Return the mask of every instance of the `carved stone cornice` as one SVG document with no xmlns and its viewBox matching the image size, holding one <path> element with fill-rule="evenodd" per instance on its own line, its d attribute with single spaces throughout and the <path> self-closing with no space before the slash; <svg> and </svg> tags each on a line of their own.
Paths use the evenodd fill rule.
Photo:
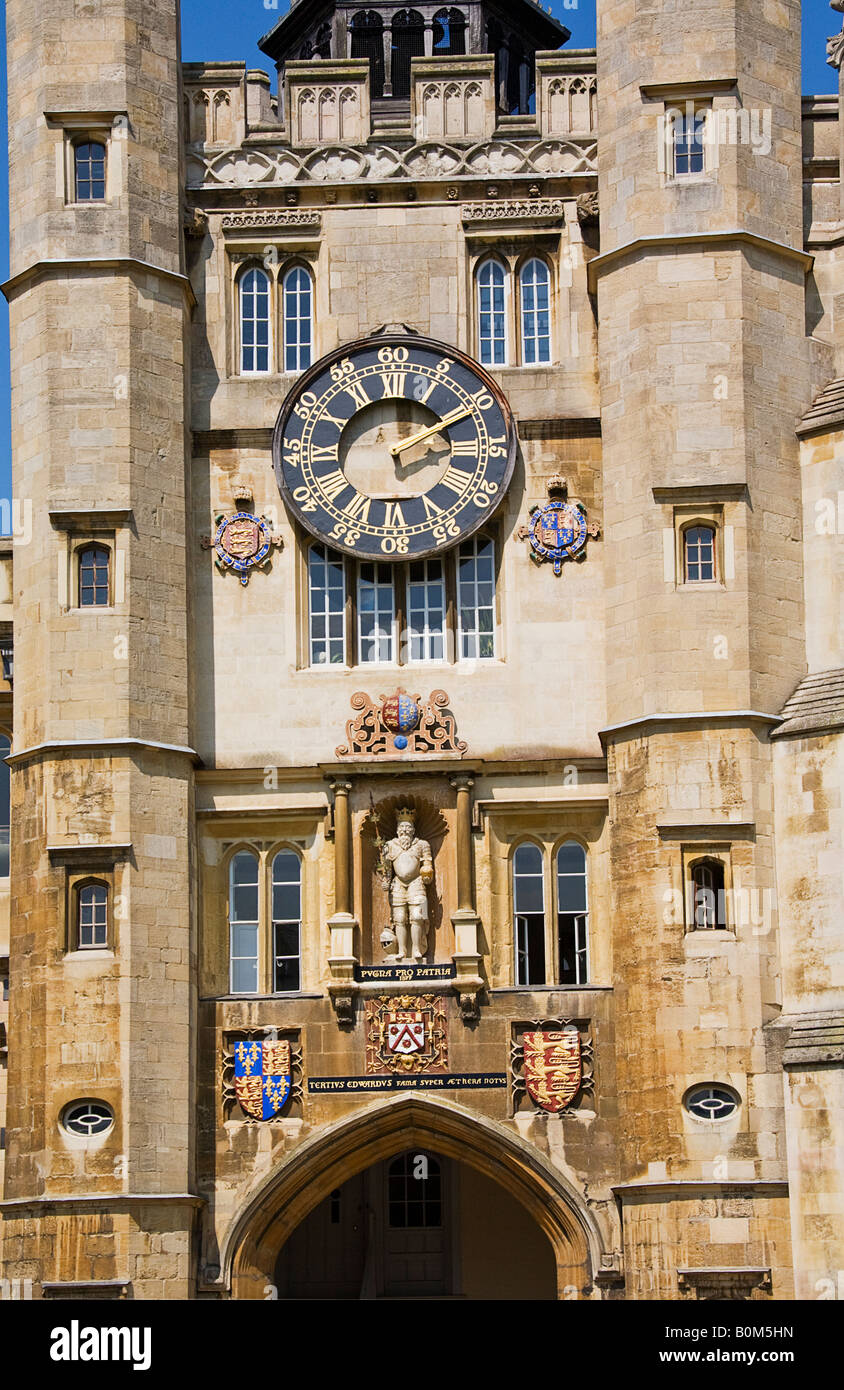
<svg viewBox="0 0 844 1390">
<path fill-rule="evenodd" d="M 222 231 L 276 230 L 274 231 L 297 230 L 304 228 L 320 231 L 322 223 L 321 213 L 317 210 L 266 210 L 252 209 L 248 211 L 225 213 L 222 220 Z"/>
<path fill-rule="evenodd" d="M 492 201 L 465 204 L 462 210 L 463 224 L 518 221 L 531 223 L 532 226 L 561 223 L 564 219 L 564 205 L 561 199 L 531 199 Z"/>
</svg>

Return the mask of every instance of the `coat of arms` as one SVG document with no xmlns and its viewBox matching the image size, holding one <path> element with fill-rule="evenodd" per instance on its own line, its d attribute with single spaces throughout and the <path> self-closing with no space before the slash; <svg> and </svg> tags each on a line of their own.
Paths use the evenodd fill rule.
<svg viewBox="0 0 844 1390">
<path fill-rule="evenodd" d="M 235 1093 L 242 1110 L 253 1119 L 264 1120 L 275 1118 L 283 1108 L 291 1089 L 291 1050 L 289 1041 L 241 1040 L 234 1045 L 234 1081 Z"/>
<path fill-rule="evenodd" d="M 599 525 L 588 522 L 586 510 L 580 502 L 566 500 L 567 486 L 565 479 L 555 475 L 548 483 L 548 503 L 531 509 L 531 522 L 519 529 L 519 538 L 529 540 L 532 559 L 537 563 L 552 562 L 555 574 L 559 576 L 566 560 L 585 558 L 585 549 L 589 536 L 595 537 L 600 534 Z"/>
<path fill-rule="evenodd" d="M 366 1002 L 366 1074 L 404 1073 L 413 1072 L 443 1073 L 447 1072 L 447 1027 L 445 1002 L 442 997 L 431 995 L 409 996 L 380 996 Z"/>
<path fill-rule="evenodd" d="M 558 1031 L 526 1031 L 522 1037 L 524 1052 L 524 1080 L 528 1094 L 542 1109 L 555 1114 L 565 1109 L 575 1097 L 581 1085 L 582 1075 L 581 1044 L 579 1031 L 575 1026 Z"/>
<path fill-rule="evenodd" d="M 270 523 L 247 508 L 252 506 L 251 492 L 244 487 L 235 488 L 235 502 L 238 509 L 231 516 L 221 513 L 215 516 L 216 531 L 213 537 L 202 537 L 203 548 L 213 548 L 216 553 L 215 563 L 222 572 L 232 570 L 238 574 L 242 585 L 248 584 L 251 571 L 267 565 L 273 546 L 281 546 L 281 540 L 273 535 Z"/>
</svg>

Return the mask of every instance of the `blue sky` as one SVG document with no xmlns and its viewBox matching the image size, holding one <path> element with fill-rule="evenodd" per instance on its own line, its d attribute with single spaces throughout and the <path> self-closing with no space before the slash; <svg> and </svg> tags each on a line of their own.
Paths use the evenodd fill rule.
<svg viewBox="0 0 844 1390">
<path fill-rule="evenodd" d="M 250 66 L 268 68 L 268 60 L 256 48 L 256 40 L 271 28 L 287 6 L 287 0 L 278 0 L 275 9 L 265 0 L 182 0 L 183 57 L 185 61 L 245 59 Z M 825 38 L 840 28 L 838 15 L 830 11 L 825 0 L 804 0 L 803 69 L 803 92 L 829 92 L 837 89 L 837 74 L 825 63 Z M 0 497 L 11 496 L 8 366 L 8 316 L 5 301 L 0 295 Z M 567 6 L 560 0 L 555 0 L 551 11 L 571 29 L 570 47 L 593 47 L 595 42 L 595 0 L 580 0 Z M 0 162 L 0 280 L 8 276 L 7 170 L 5 155 Z M 5 24 L 0 31 L 0 136 L 5 151 L 6 141 Z"/>
</svg>

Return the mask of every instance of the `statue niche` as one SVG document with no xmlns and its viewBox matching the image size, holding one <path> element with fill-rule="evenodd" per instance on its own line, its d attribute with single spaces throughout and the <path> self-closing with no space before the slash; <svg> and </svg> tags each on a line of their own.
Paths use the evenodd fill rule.
<svg viewBox="0 0 844 1390">
<path fill-rule="evenodd" d="M 368 870 L 364 875 L 372 890 L 373 947 L 378 926 L 383 924 L 379 934 L 384 963 L 422 963 L 433 957 L 437 930 L 442 918 L 441 894 L 438 890 L 434 860 L 437 844 L 446 833 L 446 822 L 437 810 L 404 798 L 395 798 L 372 807 L 365 824 L 365 837 L 370 849 Z"/>
</svg>

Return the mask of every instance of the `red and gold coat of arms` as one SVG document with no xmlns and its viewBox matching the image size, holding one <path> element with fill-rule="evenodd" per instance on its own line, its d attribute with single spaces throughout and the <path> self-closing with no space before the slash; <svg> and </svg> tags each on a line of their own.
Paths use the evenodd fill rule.
<svg viewBox="0 0 844 1390">
<path fill-rule="evenodd" d="M 524 1033 L 522 1039 L 524 1051 L 524 1078 L 528 1094 L 543 1109 L 554 1114 L 564 1110 L 576 1096 L 581 1086 L 582 1076 L 581 1043 L 578 1028 L 572 1027 L 557 1031 L 533 1031 Z"/>
<path fill-rule="evenodd" d="M 447 1025 L 445 1003 L 442 997 L 433 995 L 402 996 L 383 996 L 366 1002 L 366 1074 L 419 1072 L 442 1073 L 447 1072 Z"/>
</svg>

